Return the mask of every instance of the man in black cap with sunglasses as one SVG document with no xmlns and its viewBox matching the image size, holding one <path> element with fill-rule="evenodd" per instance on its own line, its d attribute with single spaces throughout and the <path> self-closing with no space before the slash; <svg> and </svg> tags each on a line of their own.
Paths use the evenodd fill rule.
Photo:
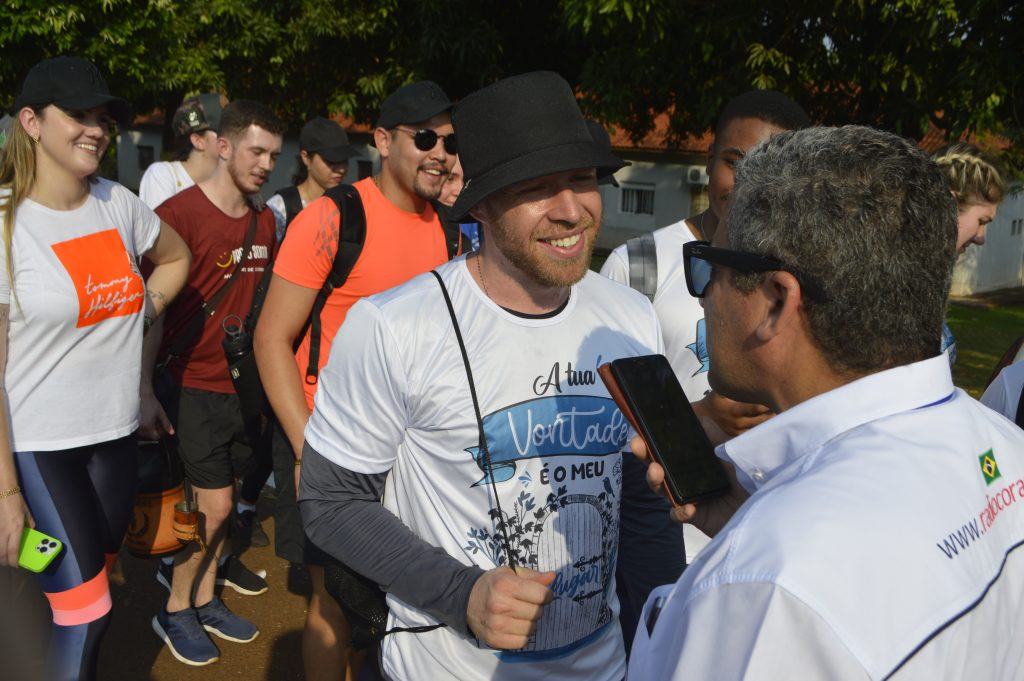
<svg viewBox="0 0 1024 681">
<path fill-rule="evenodd" d="M 541 72 L 504 79 L 463 99 L 452 113 L 467 181 L 452 209 L 452 219 L 478 219 L 485 234 L 481 249 L 387 292 L 356 303 L 339 333 L 306 429 L 300 502 L 307 533 L 321 548 L 380 585 L 388 593 L 389 627 L 417 631 L 385 636 L 382 645 L 383 672 L 391 679 L 622 679 L 626 668 L 614 583 L 622 476 L 621 453 L 629 427 L 597 376 L 597 365 L 617 358 L 659 352 L 662 341 L 653 309 L 641 294 L 589 272 L 588 265 L 603 212 L 597 181 L 625 164 L 593 140 L 568 83 L 555 73 Z"/>
<path fill-rule="evenodd" d="M 1024 625 L 1024 432 L 953 386 L 948 360 L 939 350 L 947 295 L 956 258 L 957 206 L 941 173 L 914 142 L 871 128 L 850 126 L 781 133 L 758 145 L 737 165 L 735 187 L 713 245 L 692 241 L 683 248 L 688 290 L 703 301 L 707 321 L 711 387 L 730 398 L 768 405 L 778 415 L 718 447 L 734 485 L 726 497 L 673 510 L 678 519 L 699 522 L 714 538 L 675 584 L 655 591 L 645 607 L 630 658 L 630 679 L 1019 679 L 1023 656 L 1018 633 Z M 663 479 L 661 467 L 651 463 L 647 479 L 656 486 Z"/>
<path fill-rule="evenodd" d="M 306 679 L 337 679 L 339 669 L 349 663 L 351 678 L 358 676 L 349 652 L 349 627 L 341 610 L 324 589 L 325 556 L 305 539 L 293 493 L 301 470 L 303 431 L 312 410 L 318 386 L 316 372 L 327 360 L 335 334 L 355 301 L 404 282 L 449 260 L 450 244 L 432 203 L 437 199 L 455 159 L 454 137 L 450 114 L 451 102 L 436 83 L 424 80 L 400 87 L 383 102 L 373 137 L 381 158 L 380 173 L 353 184 L 365 217 L 364 234 L 356 261 L 342 284 L 329 283 L 340 247 L 352 247 L 351 239 L 342 246 L 341 241 L 355 230 L 356 213 L 345 212 L 345 221 L 331 195 L 313 199 L 290 224 L 275 261 L 274 272 L 255 337 L 255 350 L 262 380 L 280 426 L 274 441 L 274 473 L 279 495 L 275 511 L 275 552 L 290 562 L 309 566 L 313 587 L 303 638 Z M 349 153 L 338 124 L 321 119 L 303 129 L 304 141 L 337 159 Z M 318 300 L 323 302 L 314 323 L 307 323 Z"/>
</svg>

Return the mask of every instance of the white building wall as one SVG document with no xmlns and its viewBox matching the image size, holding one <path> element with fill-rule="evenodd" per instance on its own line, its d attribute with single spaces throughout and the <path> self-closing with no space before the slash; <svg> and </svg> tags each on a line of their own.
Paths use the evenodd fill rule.
<svg viewBox="0 0 1024 681">
<path fill-rule="evenodd" d="M 681 163 L 661 163 L 633 160 L 632 164 L 614 174 L 621 187 L 616 188 L 611 185 L 601 185 L 601 192 L 604 209 L 603 225 L 597 241 L 597 248 L 611 250 L 633 237 L 676 222 L 694 213 L 693 193 L 701 191 L 706 183 L 706 176 L 700 176 L 704 166 Z M 653 214 L 636 214 L 623 210 L 623 191 L 630 188 L 649 189 L 654 191 Z M 696 183 L 690 184 L 690 172 L 695 168 L 697 173 Z"/>
<path fill-rule="evenodd" d="M 140 148 L 147 147 L 152 150 L 152 161 L 161 160 L 162 142 L 160 129 L 153 127 L 125 130 L 118 135 L 117 148 L 118 182 L 137 193 L 145 168 L 149 163 L 140 162 Z"/>
<path fill-rule="evenodd" d="M 965 296 L 1024 285 L 1024 192 L 1019 190 L 1010 192 L 999 206 L 995 220 L 986 229 L 985 244 L 981 246 L 971 245 L 958 262 L 954 270 L 951 291 L 952 295 Z"/>
</svg>

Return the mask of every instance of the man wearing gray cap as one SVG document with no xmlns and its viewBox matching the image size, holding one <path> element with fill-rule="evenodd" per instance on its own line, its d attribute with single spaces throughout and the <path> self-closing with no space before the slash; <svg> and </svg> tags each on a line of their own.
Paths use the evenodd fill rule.
<svg viewBox="0 0 1024 681">
<path fill-rule="evenodd" d="M 383 637 L 382 670 L 391 679 L 622 679 L 625 662 L 614 584 L 621 481 L 621 453 L 629 428 L 596 374 L 597 365 L 620 357 L 659 352 L 662 341 L 653 308 L 641 294 L 587 271 L 602 212 L 597 181 L 625 164 L 593 141 L 569 85 L 559 75 L 545 71 L 505 79 L 463 99 L 452 113 L 467 183 L 452 209 L 452 220 L 472 215 L 486 232 L 481 250 L 355 305 L 338 334 L 306 429 L 300 502 L 307 535 L 325 551 L 378 584 L 388 593 L 389 629 L 417 629 Z"/>
<path fill-rule="evenodd" d="M 185 99 L 175 112 L 172 121 L 172 127 L 175 137 L 175 160 L 168 162 L 161 161 L 150 164 L 144 174 L 140 184 L 139 194 L 144 203 L 154 209 L 175 194 L 207 179 L 212 175 L 218 164 L 217 136 L 221 113 L 228 100 L 218 93 L 206 93 Z"/>
<path fill-rule="evenodd" d="M 305 539 L 295 499 L 295 481 L 300 477 L 303 434 L 318 386 L 317 372 L 330 354 L 332 342 L 350 307 L 359 299 L 383 291 L 444 263 L 459 244 L 448 238 L 433 207 L 455 158 L 453 129 L 449 112 L 452 105 L 446 94 L 432 81 L 419 81 L 399 88 L 384 101 L 373 136 L 381 158 L 380 174 L 348 186 L 336 186 L 308 204 L 290 224 L 275 261 L 274 272 L 255 337 L 255 349 L 261 377 L 279 424 L 274 439 L 274 474 L 279 494 L 275 510 L 275 549 L 280 558 L 309 567 L 313 588 L 302 638 L 306 680 L 338 679 L 340 668 L 347 666 L 350 679 L 358 676 L 358 661 L 349 656 L 349 627 L 337 603 L 324 591 L 325 556 Z M 345 155 L 340 135 L 322 134 L 327 126 L 317 123 L 319 140 L 303 131 L 305 141 L 316 147 L 328 139 L 320 153 Z M 358 249 L 347 275 L 338 277 L 339 265 L 353 246 Z M 363 211 L 363 239 L 351 239 L 358 226 L 355 205 Z M 348 207 L 343 218 L 337 200 Z M 341 132 L 338 125 L 321 119 Z"/>
</svg>

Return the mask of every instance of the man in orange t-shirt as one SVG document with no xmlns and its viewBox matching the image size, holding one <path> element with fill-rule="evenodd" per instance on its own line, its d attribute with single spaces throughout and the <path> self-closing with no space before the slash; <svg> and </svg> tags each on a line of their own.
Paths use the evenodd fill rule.
<svg viewBox="0 0 1024 681">
<path fill-rule="evenodd" d="M 309 316 L 315 300 L 330 274 L 339 242 L 341 215 L 332 198 L 322 197 L 310 203 L 290 225 L 280 248 L 254 342 L 261 378 L 280 426 L 275 448 L 275 480 L 279 493 L 275 516 L 275 552 L 290 562 L 308 564 L 313 586 L 303 637 L 304 666 L 307 680 L 337 679 L 337 669 L 346 668 L 347 679 L 356 679 L 362 661 L 349 658 L 349 629 L 339 605 L 324 591 L 323 555 L 306 540 L 295 499 L 305 427 L 313 406 L 316 384 L 304 380 L 310 355 L 310 330 L 306 331 L 296 353 L 292 349 Z M 373 136 L 381 158 L 380 174 L 355 183 L 366 214 L 366 234 L 360 256 L 344 283 L 330 294 L 321 313 L 320 366 L 329 358 L 331 343 L 351 306 L 361 298 L 389 289 L 448 260 L 445 237 L 441 222 L 430 202 L 437 199 L 455 161 L 454 133 L 449 114 L 450 100 L 434 82 L 422 81 L 401 87 L 384 101 Z"/>
</svg>

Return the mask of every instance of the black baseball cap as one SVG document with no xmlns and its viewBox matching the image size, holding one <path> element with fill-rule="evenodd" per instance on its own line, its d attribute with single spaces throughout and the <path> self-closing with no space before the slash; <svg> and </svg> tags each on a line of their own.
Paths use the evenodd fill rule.
<svg viewBox="0 0 1024 681">
<path fill-rule="evenodd" d="M 24 81 L 21 92 L 14 103 L 17 110 L 30 105 L 37 107 L 52 104 L 64 110 L 86 110 L 105 105 L 108 111 L 121 126 L 128 126 L 132 121 L 131 107 L 126 100 L 110 95 L 106 81 L 97 67 L 87 60 L 79 57 L 61 56 L 41 61 L 31 68 Z"/>
<path fill-rule="evenodd" d="M 451 109 L 452 104 L 448 97 L 438 85 L 432 81 L 418 81 L 399 88 L 386 98 L 382 105 L 376 127 L 390 129 L 402 124 L 407 124 L 425 121 L 436 115 Z"/>
<path fill-rule="evenodd" d="M 336 122 L 323 117 L 316 117 L 306 123 L 300 133 L 300 148 L 310 154 L 315 153 L 320 155 L 326 163 L 330 164 L 343 162 L 360 154 L 356 148 L 350 145 L 347 135 L 343 128 Z"/>
</svg>

